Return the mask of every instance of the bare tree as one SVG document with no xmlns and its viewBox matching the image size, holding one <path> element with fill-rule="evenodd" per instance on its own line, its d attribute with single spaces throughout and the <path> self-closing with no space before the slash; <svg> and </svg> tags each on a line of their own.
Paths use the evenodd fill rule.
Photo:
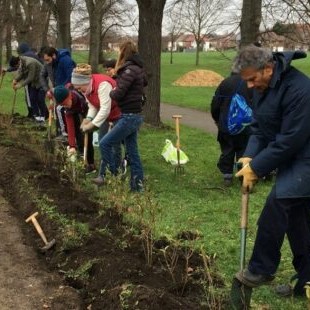
<svg viewBox="0 0 310 310">
<path fill-rule="evenodd" d="M 9 8 L 10 0 L 0 0 L 0 6 L 2 9 L 2 11 L 0 15 L 0 30 L 1 28 L 0 35 L 0 70 L 2 70 L 3 48 L 4 42 L 3 40 L 5 33 L 7 30 L 6 26 L 10 20 L 9 15 L 10 17 Z"/>
<path fill-rule="evenodd" d="M 173 64 L 173 54 L 175 47 L 175 43 L 176 41 L 179 37 L 183 29 L 182 21 L 181 17 L 181 13 L 183 9 L 183 4 L 181 1 L 180 3 L 176 3 L 170 6 L 169 7 L 166 11 L 166 19 L 164 16 L 165 22 L 165 27 L 168 32 L 168 35 L 170 39 L 170 64 Z"/>
<path fill-rule="evenodd" d="M 196 65 L 200 64 L 199 63 L 199 53 L 201 49 L 201 46 L 208 34 L 215 32 L 224 23 L 221 17 L 225 9 L 228 5 L 229 1 L 227 0 L 185 0 L 184 3 L 182 18 L 185 31 L 193 34 L 195 40 L 196 46 Z"/>
<path fill-rule="evenodd" d="M 243 0 L 242 13 L 240 25 L 241 36 L 240 47 L 248 45 L 256 42 L 259 35 L 259 27 L 261 22 L 262 14 L 262 0 Z"/>
<path fill-rule="evenodd" d="M 66 48 L 71 49 L 71 44 L 72 40 L 71 33 L 71 20 L 70 20 L 72 9 L 71 0 L 42 0 L 49 6 L 52 11 L 54 18 L 55 16 L 57 27 L 57 39 L 56 46 L 59 48 Z"/>
<path fill-rule="evenodd" d="M 136 0 L 139 8 L 139 27 L 138 44 L 139 50 L 145 62 L 146 71 L 148 75 L 147 102 L 144 108 L 145 121 L 155 126 L 160 126 L 160 68 L 161 48 L 162 26 L 163 13 L 166 1 L 167 0 Z"/>
<path fill-rule="evenodd" d="M 17 42 L 25 42 L 29 44 L 33 47 L 37 48 L 41 47 L 46 38 L 48 26 L 50 15 L 50 10 L 46 3 L 42 2 L 39 0 L 28 0 L 22 1 L 16 0 L 12 0 L 10 5 L 11 9 L 11 20 L 16 34 Z"/>
</svg>

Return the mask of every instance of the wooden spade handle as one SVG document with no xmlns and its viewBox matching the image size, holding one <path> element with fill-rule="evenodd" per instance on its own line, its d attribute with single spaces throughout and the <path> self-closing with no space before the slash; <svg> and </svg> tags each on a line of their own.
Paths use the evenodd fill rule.
<svg viewBox="0 0 310 310">
<path fill-rule="evenodd" d="M 87 157 L 88 140 L 88 135 L 87 131 L 84 135 L 84 148 L 83 152 L 84 151 L 83 155 L 84 165 L 87 165 L 88 164 Z"/>
<path fill-rule="evenodd" d="M 248 208 L 249 196 L 249 192 L 245 192 L 247 193 L 242 193 L 241 213 L 241 229 L 247 229 L 248 221 Z"/>
</svg>

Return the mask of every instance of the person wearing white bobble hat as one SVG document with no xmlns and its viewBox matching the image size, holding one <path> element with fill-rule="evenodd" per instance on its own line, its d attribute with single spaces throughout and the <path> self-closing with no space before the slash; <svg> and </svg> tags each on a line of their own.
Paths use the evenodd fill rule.
<svg viewBox="0 0 310 310">
<path fill-rule="evenodd" d="M 81 125 L 81 131 L 86 132 L 93 131 L 106 125 L 106 121 L 114 123 L 120 118 L 120 110 L 115 100 L 112 100 L 109 95 L 111 90 L 116 87 L 116 81 L 107 75 L 99 74 L 92 74 L 91 66 L 87 64 L 78 64 L 72 73 L 71 82 L 74 88 L 84 94 L 88 103 L 88 111 L 86 116 Z M 109 167 L 112 174 L 116 174 L 121 165 L 121 149 L 120 144 L 113 145 L 113 157 L 109 163 Z M 100 176 L 93 180 L 95 184 L 100 185 L 98 182 L 98 178 L 102 181 Z"/>
</svg>

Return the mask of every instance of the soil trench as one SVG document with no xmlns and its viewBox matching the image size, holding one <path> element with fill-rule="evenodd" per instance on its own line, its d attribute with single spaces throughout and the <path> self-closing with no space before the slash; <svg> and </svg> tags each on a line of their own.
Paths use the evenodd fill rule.
<svg viewBox="0 0 310 310">
<path fill-rule="evenodd" d="M 33 248 L 25 243 L 25 236 L 19 227 L 21 224 L 21 220 L 12 215 L 13 208 L 3 196 L 1 190 L 0 203 L 0 235 L 2 240 L 0 243 L 0 253 L 1 257 L 0 262 L 0 309 L 7 310 L 54 309 L 80 309 L 81 302 L 78 293 L 71 287 L 64 285 L 63 281 L 57 274 L 49 272 L 42 264 Z M 0 153 L 2 149 L 0 146 Z"/>
<path fill-rule="evenodd" d="M 176 248 L 166 240 L 159 240 L 154 243 L 152 266 L 147 265 L 140 232 L 132 233 L 123 219 L 123 215 L 115 209 L 102 206 L 91 198 L 89 193 L 76 189 L 70 181 L 61 175 L 59 167 L 44 161 L 42 133 L 32 133 L 33 128 L 29 128 L 25 119 L 15 117 L 13 126 L 0 128 L 0 222 L 0 232 L 2 240 L 0 247 L 1 256 L 0 263 L 0 309 L 29 310 L 45 309 L 66 310 L 72 309 L 103 310 L 133 309 L 138 310 L 174 310 L 209 309 L 210 298 L 206 295 L 207 279 L 200 253 L 193 252 L 187 260 L 188 249 Z M 55 247 L 43 254 L 39 250 L 44 244 L 31 223 L 25 223 L 25 219 L 38 210 L 38 220 L 44 231 L 48 240 L 56 239 Z M 167 268 L 163 253 L 167 248 L 178 257 L 174 269 L 173 280 Z M 213 274 L 213 286 L 222 288 L 224 284 L 220 276 Z M 226 301 L 213 299 L 211 303 L 220 309 Z"/>
</svg>

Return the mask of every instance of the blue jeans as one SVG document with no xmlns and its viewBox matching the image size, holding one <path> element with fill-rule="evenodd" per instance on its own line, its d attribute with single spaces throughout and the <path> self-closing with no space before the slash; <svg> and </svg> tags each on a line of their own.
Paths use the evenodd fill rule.
<svg viewBox="0 0 310 310">
<path fill-rule="evenodd" d="M 116 174 L 118 170 L 119 169 L 120 169 L 122 161 L 122 154 L 121 143 L 116 143 L 118 144 L 113 145 L 112 151 L 114 160 L 114 164 L 112 166 L 113 171 L 110 171 L 114 174 Z M 104 136 L 109 132 L 110 125 L 108 120 L 106 120 L 99 128 L 98 135 L 99 143 L 103 137 Z M 113 125 L 112 129 L 114 127 L 117 121 L 113 121 Z M 101 167 L 99 170 L 99 175 L 103 175 L 101 172 Z M 101 162 L 103 161 L 100 161 L 100 168 L 102 164 Z M 108 165 L 111 166 L 111 164 Z"/>
<path fill-rule="evenodd" d="M 122 114 L 120 118 L 112 129 L 100 140 L 99 145 L 102 160 L 102 164 L 100 170 L 100 175 L 104 176 L 106 168 L 108 167 L 112 174 L 116 174 L 117 170 L 113 158 L 113 154 L 112 149 L 115 144 L 119 144 L 124 139 L 126 150 L 130 159 L 130 165 L 131 175 L 130 186 L 132 191 L 138 191 L 142 189 L 143 175 L 143 169 L 138 151 L 137 136 L 138 130 L 143 122 L 143 117 L 139 114 L 128 113 L 130 114 Z"/>
</svg>

